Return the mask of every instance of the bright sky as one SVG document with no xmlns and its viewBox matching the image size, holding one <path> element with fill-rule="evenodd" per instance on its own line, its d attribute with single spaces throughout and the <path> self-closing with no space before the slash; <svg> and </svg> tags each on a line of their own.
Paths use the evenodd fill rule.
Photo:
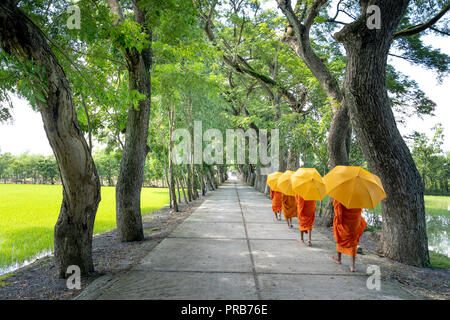
<svg viewBox="0 0 450 320">
<path fill-rule="evenodd" d="M 417 117 L 409 118 L 404 125 L 399 125 L 399 130 L 403 135 L 411 133 L 413 130 L 426 133 L 430 137 L 432 136 L 431 129 L 438 122 L 442 123 L 444 128 L 445 140 L 443 147 L 444 151 L 450 151 L 450 77 L 446 77 L 443 82 L 439 84 L 434 73 L 421 67 L 413 66 L 403 59 L 395 58 L 390 58 L 388 63 L 392 63 L 396 69 L 414 79 L 425 93 L 430 98 L 437 104 L 434 117 L 428 116 L 422 120 Z M 40 114 L 33 111 L 26 100 L 13 97 L 12 101 L 14 106 L 13 110 L 14 120 L 14 124 L 0 124 L 0 153 L 9 152 L 13 154 L 19 154 L 23 152 L 38 153 L 46 155 L 52 154 L 43 126 L 42 120 Z M 431 45 L 435 48 L 440 48 L 442 52 L 450 55 L 450 41 L 446 41 L 443 37 L 428 36 L 423 38 L 426 45 Z"/>
<path fill-rule="evenodd" d="M 52 150 L 48 142 L 48 140 L 43 127 L 43 123 L 40 114 L 32 110 L 30 106 L 26 100 L 14 96 L 12 97 L 14 122 L 11 124 L 0 124 L 0 150 L 2 153 L 9 152 L 16 155 L 26 151 L 33 153 L 47 155 L 52 154 Z"/>
<path fill-rule="evenodd" d="M 412 65 L 403 59 L 393 57 L 389 59 L 389 63 L 393 64 L 397 70 L 415 80 L 428 97 L 436 103 L 435 116 L 426 116 L 423 120 L 416 117 L 408 119 L 404 126 L 398 125 L 400 131 L 403 135 L 411 133 L 413 130 L 426 133 L 431 139 L 432 135 L 431 128 L 437 123 L 442 123 L 444 129 L 445 141 L 443 147 L 444 151 L 450 151 L 450 76 L 445 77 L 440 85 L 436 79 L 436 75 L 433 71 L 417 66 Z M 446 40 L 442 37 L 428 36 L 423 38 L 425 44 L 433 46 L 435 48 L 440 48 L 443 53 L 450 55 L 450 41 Z"/>
</svg>

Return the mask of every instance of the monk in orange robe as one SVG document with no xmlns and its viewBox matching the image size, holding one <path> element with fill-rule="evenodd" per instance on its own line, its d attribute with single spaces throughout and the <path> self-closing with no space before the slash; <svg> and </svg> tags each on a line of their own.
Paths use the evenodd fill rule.
<svg viewBox="0 0 450 320">
<path fill-rule="evenodd" d="M 283 214 L 287 222 L 289 228 L 292 228 L 292 218 L 296 217 L 297 215 L 297 206 L 295 196 L 290 196 L 283 194 L 282 199 L 282 208 Z"/>
<path fill-rule="evenodd" d="M 272 200 L 272 209 L 274 213 L 277 220 L 281 220 L 282 200 L 282 196 L 284 195 L 280 192 L 271 190 L 270 192 L 270 196 Z"/>
<path fill-rule="evenodd" d="M 367 225 L 367 223 L 361 214 L 363 210 L 359 208 L 355 209 L 348 209 L 336 200 L 334 200 L 333 203 L 335 213 L 333 223 L 333 233 L 337 244 L 336 248 L 337 252 L 337 256 L 332 257 L 335 262 L 339 264 L 341 263 L 341 254 L 343 253 L 351 256 L 352 258 L 350 268 L 350 272 L 355 272 L 355 263 L 357 247 L 359 240 Z"/>
<path fill-rule="evenodd" d="M 308 233 L 308 246 L 312 246 L 311 240 L 311 236 L 314 223 L 315 220 L 316 202 L 315 200 L 304 200 L 300 195 L 296 195 L 297 207 L 297 215 L 299 223 L 300 241 L 304 242 L 304 233 Z"/>
</svg>

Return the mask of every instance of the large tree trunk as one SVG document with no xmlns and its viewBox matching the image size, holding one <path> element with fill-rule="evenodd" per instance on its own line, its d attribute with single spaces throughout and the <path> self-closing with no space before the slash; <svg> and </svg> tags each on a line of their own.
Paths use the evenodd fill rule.
<svg viewBox="0 0 450 320">
<path fill-rule="evenodd" d="M 211 171 L 207 168 L 204 167 L 204 174 L 206 178 L 208 189 L 208 190 L 212 191 L 215 190 L 211 175 Z M 206 169 L 206 173 L 205 171 Z"/>
<path fill-rule="evenodd" d="M 202 191 L 202 196 L 205 196 L 206 194 L 206 188 L 204 175 L 203 164 L 198 164 L 197 167 L 198 170 L 197 171 L 198 175 L 197 175 L 199 183 L 200 183 L 201 193 Z"/>
<path fill-rule="evenodd" d="M 169 165 L 169 191 L 171 195 L 172 204 L 175 212 L 179 211 L 178 204 L 177 195 L 176 197 L 175 188 L 176 188 L 175 183 L 174 166 L 172 158 L 173 152 L 173 147 L 174 143 L 171 138 L 174 130 L 175 114 L 174 105 L 173 107 L 169 105 L 168 109 L 169 121 L 169 140 L 170 138 L 169 145 L 168 161 Z"/>
<path fill-rule="evenodd" d="M 267 176 L 268 175 L 262 175 L 261 172 L 261 167 L 257 167 L 256 169 L 255 188 L 257 190 L 260 192 L 264 193 L 266 184 Z"/>
<path fill-rule="evenodd" d="M 224 183 L 225 180 L 224 171 L 223 165 L 217 165 L 218 171 L 219 180 L 220 184 Z"/>
<path fill-rule="evenodd" d="M 218 188 L 218 185 L 216 177 L 214 168 L 211 166 L 209 166 L 208 169 L 211 179 L 212 185 L 213 183 L 213 188 L 214 190 Z"/>
<path fill-rule="evenodd" d="M 288 153 L 287 168 L 287 170 L 295 171 L 298 169 L 299 165 L 299 159 L 300 153 L 295 150 L 290 149 Z"/>
<path fill-rule="evenodd" d="M 68 266 L 73 265 L 79 266 L 82 274 L 87 274 L 95 270 L 92 259 L 92 240 L 94 220 L 100 199 L 100 182 L 89 148 L 80 129 L 74 108 L 70 86 L 65 74 L 39 28 L 20 10 L 15 5 L 15 1 L 1 1 L 0 6 L 0 44 L 5 51 L 23 61 L 32 61 L 36 64 L 45 67 L 46 82 L 42 85 L 46 87 L 45 102 L 36 100 L 42 116 L 45 131 L 57 161 L 63 187 L 63 199 L 58 219 L 54 231 L 54 253 L 59 277 L 65 277 Z"/>
<path fill-rule="evenodd" d="M 189 156 L 189 163 L 187 166 L 188 175 L 187 176 L 187 181 L 188 195 L 189 201 L 193 201 L 199 197 L 196 184 L 195 183 L 195 176 L 194 167 L 195 169 L 193 151 L 192 147 L 194 146 L 194 141 L 193 118 L 193 109 L 191 96 L 187 96 L 187 122 L 189 126 L 190 138 L 190 144 L 191 148 Z"/>
<path fill-rule="evenodd" d="M 176 183 L 176 186 L 178 198 L 178 201 L 181 202 L 181 197 L 180 186 L 179 179 L 175 174 L 174 179 Z"/>
<path fill-rule="evenodd" d="M 169 190 L 169 204 L 170 208 L 174 207 L 172 205 L 172 193 L 170 189 L 169 175 L 166 162 L 164 162 L 165 167 L 164 168 L 164 174 L 167 186 L 167 187 Z"/>
<path fill-rule="evenodd" d="M 266 185 L 267 179 L 267 175 L 260 175 L 260 192 L 265 193 L 267 188 L 267 183 Z"/>
<path fill-rule="evenodd" d="M 130 92 L 134 90 L 145 95 L 145 98 L 139 101 L 137 108 L 131 105 L 128 111 L 128 116 L 126 130 L 126 137 L 116 189 L 116 211 L 117 227 L 120 241 L 126 242 L 144 240 L 140 203 L 141 189 L 142 189 L 145 160 L 148 151 L 147 141 L 150 111 L 151 91 L 151 81 L 152 51 L 150 46 L 139 51 L 135 48 L 128 48 L 124 49 L 124 54 L 126 58 L 129 75 L 129 88 Z M 133 1 L 133 6 L 135 17 L 135 21 L 140 24 L 146 33 L 151 44 L 151 31 L 146 26 L 145 15 L 147 14 L 139 9 L 136 3 L 138 1 Z M 110 1 L 111 4 L 116 1 Z"/>
<path fill-rule="evenodd" d="M 191 202 L 194 200 L 194 195 L 192 179 L 192 173 L 191 164 L 188 164 L 187 167 L 187 184 L 186 182 L 187 187 L 188 201 Z"/>
<path fill-rule="evenodd" d="M 382 180 L 387 196 L 382 205 L 383 229 L 378 249 L 388 257 L 401 262 L 422 267 L 429 262 L 424 205 L 423 186 L 420 175 L 410 153 L 397 128 L 394 116 L 389 103 L 386 86 L 386 69 L 387 57 L 394 34 L 409 2 L 405 0 L 387 0 L 383 1 L 363 1 L 361 18 L 344 28 L 335 35 L 336 40 L 344 43 L 347 54 L 346 70 L 344 84 L 344 99 L 349 107 L 351 121 L 369 166 Z M 379 30 L 369 30 L 366 26 L 366 9 L 368 4 L 377 4 L 380 8 L 383 21 Z"/>
<path fill-rule="evenodd" d="M 195 169 L 195 164 L 192 163 L 190 166 L 191 176 L 191 185 L 193 194 L 193 198 L 194 200 L 199 198 L 200 197 L 198 192 L 199 188 L 198 183 L 196 178 Z"/>
<path fill-rule="evenodd" d="M 180 176 L 182 177 L 177 179 L 179 180 L 177 180 L 181 186 L 183 194 L 183 197 L 186 204 L 188 205 L 189 203 L 188 199 L 186 195 L 185 184 L 184 186 L 185 182 L 185 179 L 183 175 Z"/>
</svg>

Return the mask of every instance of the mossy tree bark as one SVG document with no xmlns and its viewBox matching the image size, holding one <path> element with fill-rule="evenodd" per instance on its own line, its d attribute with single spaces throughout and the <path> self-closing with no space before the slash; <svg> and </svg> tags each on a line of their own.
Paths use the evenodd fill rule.
<svg viewBox="0 0 450 320">
<path fill-rule="evenodd" d="M 74 107 L 71 88 L 64 72 L 41 30 L 16 6 L 16 1 L 1 1 L 0 6 L 0 44 L 5 51 L 22 61 L 33 62 L 38 65 L 45 67 L 45 80 L 38 85 L 45 100 L 36 99 L 43 121 L 45 131 L 57 162 L 63 186 L 63 199 L 58 219 L 54 229 L 54 254 L 58 273 L 61 278 L 66 277 L 66 271 L 69 265 L 79 265 L 82 274 L 87 274 L 95 270 L 92 259 L 92 240 L 94 221 L 100 199 L 100 181 L 88 146 L 80 129 Z"/>
<path fill-rule="evenodd" d="M 136 48 L 121 48 L 127 63 L 127 67 L 129 75 L 129 90 L 142 93 L 146 97 L 139 101 L 137 107 L 131 105 L 128 111 L 125 140 L 116 189 L 116 212 L 117 228 L 120 241 L 126 242 L 133 241 L 139 241 L 144 239 L 140 202 L 141 191 L 143 182 L 145 159 L 149 150 L 147 143 L 151 97 L 151 83 L 152 51 L 151 47 L 152 31 L 149 27 L 145 17 L 147 13 L 140 8 L 138 0 L 132 0 L 135 21 L 142 26 L 142 30 L 148 37 L 149 45 L 140 51 Z M 116 18 L 116 24 L 120 23 L 123 18 L 120 6 L 117 0 L 109 0 L 109 5 Z"/>
</svg>

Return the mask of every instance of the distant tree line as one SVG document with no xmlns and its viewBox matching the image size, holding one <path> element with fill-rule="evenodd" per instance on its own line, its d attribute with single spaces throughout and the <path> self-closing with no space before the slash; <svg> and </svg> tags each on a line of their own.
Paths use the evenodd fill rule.
<svg viewBox="0 0 450 320">
<path fill-rule="evenodd" d="M 57 163 L 53 155 L 49 156 L 38 155 L 36 154 L 23 153 L 19 155 L 13 155 L 9 153 L 0 153 L 0 180 L 4 183 L 19 183 L 26 184 L 24 183 L 41 184 L 51 184 L 60 183 L 60 180 Z"/>
<path fill-rule="evenodd" d="M 1 153 L 0 149 L 0 183 L 25 184 L 61 184 L 61 181 L 56 161 L 53 155 L 46 156 L 38 154 L 32 154 L 25 152 L 19 155 L 13 155 L 10 153 Z M 93 157 L 98 173 L 100 180 L 102 186 L 115 186 L 117 182 L 120 166 L 121 152 L 102 150 L 93 153 Z M 148 157 L 144 169 L 144 187 L 163 187 L 168 188 L 170 184 L 170 178 L 168 170 L 168 163 L 167 159 Z M 218 183 L 225 180 L 225 173 L 223 167 L 212 166 L 204 171 L 208 173 L 203 176 L 203 183 L 198 182 L 198 188 L 201 192 L 202 187 L 209 190 L 215 189 Z M 187 195 L 185 195 L 187 183 L 185 176 L 187 168 L 180 166 L 176 166 L 173 173 L 175 184 L 175 191 L 178 195 L 178 202 L 180 201 L 182 192 L 185 200 Z"/>
</svg>

